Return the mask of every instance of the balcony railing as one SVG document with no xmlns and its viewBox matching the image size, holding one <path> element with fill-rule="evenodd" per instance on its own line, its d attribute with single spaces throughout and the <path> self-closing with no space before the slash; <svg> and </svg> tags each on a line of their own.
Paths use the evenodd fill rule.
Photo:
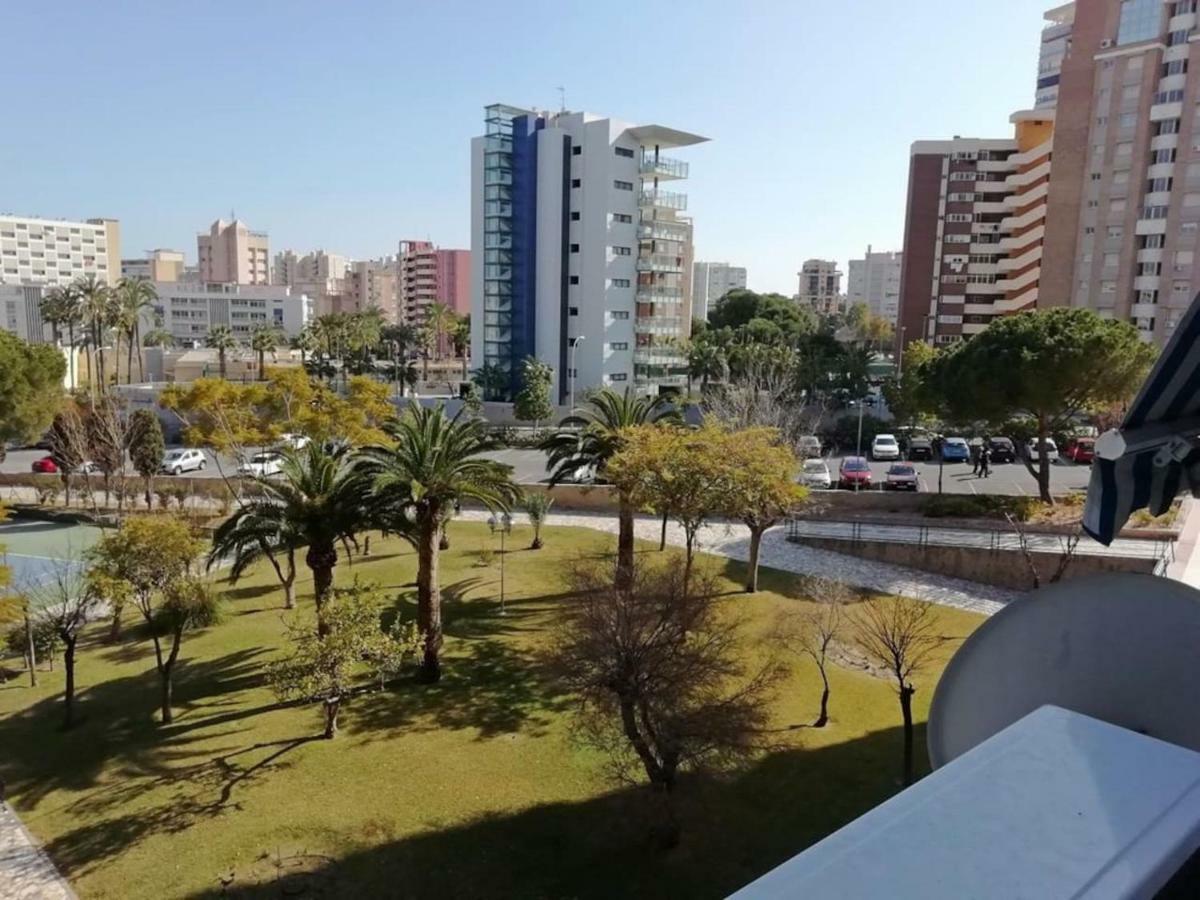
<svg viewBox="0 0 1200 900">
<path fill-rule="evenodd" d="M 682 257 L 660 254 L 654 254 L 638 258 L 636 264 L 637 271 L 644 272 L 681 273 L 683 270 Z"/>
<path fill-rule="evenodd" d="M 682 301 L 682 288 L 662 285 L 639 285 L 636 290 L 635 296 L 636 302 L 657 303 L 667 302 L 678 303 Z"/>
<path fill-rule="evenodd" d="M 675 179 L 684 179 L 688 177 L 689 166 L 687 162 L 662 156 L 656 157 L 648 155 L 642 158 L 639 169 L 642 176 Z"/>
<path fill-rule="evenodd" d="M 667 209 L 679 211 L 686 210 L 687 206 L 687 194 L 651 189 L 641 191 L 641 206 Z"/>
<path fill-rule="evenodd" d="M 687 240 L 689 229 L 685 224 L 666 221 L 642 221 L 638 228 L 638 238 L 643 239 L 653 239 L 678 241 L 682 242 Z"/>
</svg>

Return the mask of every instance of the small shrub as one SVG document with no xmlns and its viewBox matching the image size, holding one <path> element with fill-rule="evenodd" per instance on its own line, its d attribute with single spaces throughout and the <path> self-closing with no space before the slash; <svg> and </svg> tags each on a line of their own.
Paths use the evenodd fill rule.
<svg viewBox="0 0 1200 900">
<path fill-rule="evenodd" d="M 1013 497 L 989 495 L 930 495 L 925 500 L 923 507 L 923 516 L 930 518 L 988 518 L 1003 519 L 1009 514 L 1018 521 L 1027 522 L 1041 506 L 1040 500 L 1032 497 Z"/>
<path fill-rule="evenodd" d="M 35 486 L 35 490 L 38 504 L 44 506 L 56 504 L 60 492 L 59 485 L 49 484 L 40 484 Z"/>
<path fill-rule="evenodd" d="M 481 548 L 478 552 L 476 565 L 480 567 L 488 567 L 494 562 L 495 552 L 490 548 Z"/>
<path fill-rule="evenodd" d="M 174 488 L 165 486 L 155 490 L 154 495 L 158 500 L 158 504 L 161 509 L 168 509 L 173 495 Z"/>
</svg>

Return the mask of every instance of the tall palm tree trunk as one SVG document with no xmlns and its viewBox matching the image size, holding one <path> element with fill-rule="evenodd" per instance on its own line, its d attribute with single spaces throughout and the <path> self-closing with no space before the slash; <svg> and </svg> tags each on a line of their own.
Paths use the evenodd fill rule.
<svg viewBox="0 0 1200 900">
<path fill-rule="evenodd" d="M 139 382 L 143 384 L 145 380 L 144 371 L 144 365 L 142 349 L 142 342 L 140 332 L 140 323 L 135 326 L 135 338 L 138 348 L 138 362 Z"/>
<path fill-rule="evenodd" d="M 332 592 L 334 568 L 337 560 L 336 547 L 331 543 L 311 544 L 306 555 L 306 562 L 313 574 L 318 631 L 318 636 L 322 638 L 328 634 L 328 626 L 323 615 L 324 605 Z"/>
<path fill-rule="evenodd" d="M 77 387 L 75 371 L 76 366 L 75 351 L 74 320 L 68 322 L 68 337 L 70 345 L 70 350 L 68 359 L 70 380 L 72 391 Z"/>
<path fill-rule="evenodd" d="M 439 562 L 440 524 L 437 510 L 427 511 L 419 525 L 418 552 L 418 601 L 417 620 L 418 630 L 423 636 L 422 679 L 431 683 L 440 680 L 440 666 L 439 653 L 443 641 L 439 573 Z"/>
<path fill-rule="evenodd" d="M 135 334 L 135 330 L 131 329 L 126 335 L 127 347 L 127 370 L 126 374 L 127 384 L 132 385 L 133 365 L 132 367 Z"/>
</svg>

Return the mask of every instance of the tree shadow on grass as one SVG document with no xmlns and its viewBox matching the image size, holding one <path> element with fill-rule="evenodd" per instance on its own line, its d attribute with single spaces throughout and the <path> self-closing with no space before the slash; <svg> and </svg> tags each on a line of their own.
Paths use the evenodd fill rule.
<svg viewBox="0 0 1200 900">
<path fill-rule="evenodd" d="M 629 787 L 583 801 L 545 804 L 515 813 L 487 815 L 454 827 L 427 831 L 289 874 L 285 860 L 251 863 L 226 871 L 231 883 L 192 895 L 195 900 L 231 897 L 253 900 L 286 896 L 313 898 L 396 896 L 400 884 L 406 897 L 561 897 L 584 898 L 637 897 L 722 898 L 899 791 L 900 728 L 878 731 L 831 746 L 805 750 L 798 734 L 790 747 L 766 755 L 740 773 L 723 777 L 686 776 L 677 787 L 677 810 L 683 829 L 681 845 L 670 851 L 657 850 L 649 839 L 651 799 L 645 789 Z M 918 746 L 923 746 L 923 729 L 918 729 Z"/>
</svg>

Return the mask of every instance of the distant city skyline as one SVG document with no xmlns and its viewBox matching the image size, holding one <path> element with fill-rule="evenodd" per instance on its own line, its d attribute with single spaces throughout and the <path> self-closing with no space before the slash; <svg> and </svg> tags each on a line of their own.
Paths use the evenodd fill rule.
<svg viewBox="0 0 1200 900">
<path fill-rule="evenodd" d="M 426 239 L 445 248 L 470 244 L 470 166 L 467 148 L 486 104 L 504 99 L 557 110 L 564 85 L 566 107 L 640 121 L 677 121 L 712 139 L 692 156 L 697 175 L 690 187 L 697 259 L 734 259 L 749 269 L 751 289 L 793 295 L 800 263 L 810 257 L 834 259 L 842 268 L 866 246 L 899 247 L 902 238 L 909 144 L 919 138 L 1003 134 L 1010 111 L 1032 105 L 1044 0 L 1011 0 L 962 13 L 961 4 L 938 0 L 883 6 L 863 0 L 831 4 L 752 3 L 731 16 L 728 5 L 698 0 L 671 23 L 670 37 L 681 49 L 670 76 L 646 91 L 644 68 L 620 63 L 624 24 L 604 8 L 570 8 L 527 2 L 463 13 L 452 4 L 407 8 L 378 2 L 336 7 L 300 2 L 281 18 L 276 9 L 218 2 L 188 9 L 155 6 L 79 7 L 55 32 L 55 65 L 45 66 L 45 19 L 35 7 L 15 6 L 6 14 L 10 66 L 7 119 L 20 125 L 21 140 L 0 145 L 0 212 L 68 219 L 111 217 L 122 222 L 122 256 L 134 257 L 151 248 L 181 249 L 194 265 L 196 236 L 229 213 L 270 235 L 272 250 L 325 250 L 360 260 L 395 254 L 401 239 Z M 355 53 L 322 57 L 297 50 L 317 35 L 355 32 Z M 507 57 L 495 48 L 517 47 L 531 18 L 547 38 L 535 54 Z M 988 79 L 956 79 L 947 75 L 967 59 Z"/>
</svg>

